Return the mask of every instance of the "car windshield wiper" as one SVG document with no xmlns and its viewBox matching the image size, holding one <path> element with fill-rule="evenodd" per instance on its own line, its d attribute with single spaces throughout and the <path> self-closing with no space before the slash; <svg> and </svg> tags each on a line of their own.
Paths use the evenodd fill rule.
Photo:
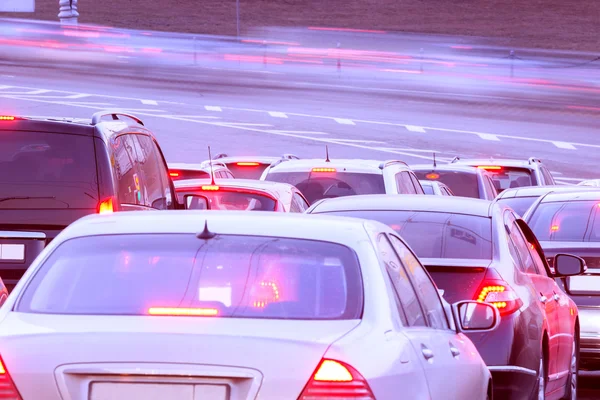
<svg viewBox="0 0 600 400">
<path fill-rule="evenodd" d="M 49 199 L 56 200 L 56 196 L 15 196 L 13 197 L 8 197 L 0 198 L 0 202 L 8 201 L 13 200 L 21 200 L 40 199 Z"/>
</svg>

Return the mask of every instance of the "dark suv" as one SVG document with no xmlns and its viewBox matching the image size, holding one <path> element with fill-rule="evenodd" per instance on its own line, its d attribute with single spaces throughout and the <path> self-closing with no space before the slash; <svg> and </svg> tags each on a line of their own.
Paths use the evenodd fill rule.
<svg viewBox="0 0 600 400">
<path fill-rule="evenodd" d="M 0 245 L 2 249 L 0 256 L 0 276 L 10 291 L 36 256 L 62 229 L 81 217 L 89 214 L 122 211 L 178 208 L 166 162 L 154 136 L 137 117 L 117 112 L 105 111 L 94 114 L 91 120 L 0 116 Z"/>
</svg>

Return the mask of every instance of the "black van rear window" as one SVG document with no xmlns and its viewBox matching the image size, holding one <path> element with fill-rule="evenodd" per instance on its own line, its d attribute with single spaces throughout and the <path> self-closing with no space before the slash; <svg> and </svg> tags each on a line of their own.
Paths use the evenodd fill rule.
<svg viewBox="0 0 600 400">
<path fill-rule="evenodd" d="M 0 131 L 0 209 L 41 209 L 96 208 L 99 201 L 94 145 L 92 137 L 66 134 L 22 131 Z"/>
</svg>

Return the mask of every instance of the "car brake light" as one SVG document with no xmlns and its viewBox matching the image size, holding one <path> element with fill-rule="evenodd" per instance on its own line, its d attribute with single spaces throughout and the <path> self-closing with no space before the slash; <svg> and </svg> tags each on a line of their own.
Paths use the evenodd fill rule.
<svg viewBox="0 0 600 400">
<path fill-rule="evenodd" d="M 559 225 L 552 225 L 551 227 L 551 231 L 554 232 L 559 231 L 560 228 Z"/>
<path fill-rule="evenodd" d="M 179 177 L 180 175 L 180 173 L 178 172 L 169 172 L 170 177 Z"/>
<path fill-rule="evenodd" d="M 435 180 L 439 178 L 440 176 L 439 174 L 435 173 L 430 173 L 426 175 L 426 179 Z"/>
<path fill-rule="evenodd" d="M 0 121 L 14 121 L 15 119 L 15 117 L 13 116 L 0 116 Z"/>
<path fill-rule="evenodd" d="M 1 358 L 0 359 L 0 398 L 4 399 L 15 400 L 22 400 L 20 395 Z"/>
<path fill-rule="evenodd" d="M 298 400 L 313 400 L 338 399 L 349 399 L 376 400 L 365 378 L 352 367 L 342 362 L 328 359 L 323 359 L 304 389 Z"/>
<path fill-rule="evenodd" d="M 336 169 L 334 168 L 314 168 L 313 167 L 312 172 L 336 172 Z"/>
<path fill-rule="evenodd" d="M 476 301 L 483 302 L 491 304 L 497 308 L 502 316 L 510 314 L 518 310 L 523 304 L 521 300 L 510 286 L 505 282 L 501 280 L 496 280 L 492 281 L 488 280 L 483 283 L 477 293 Z"/>
<path fill-rule="evenodd" d="M 101 214 L 105 214 L 114 212 L 113 201 L 112 197 L 111 197 L 99 203 L 98 208 L 98 213 Z"/>
<path fill-rule="evenodd" d="M 201 186 L 201 189 L 205 191 L 217 191 L 221 188 L 219 186 L 213 185 L 203 185 L 205 186 Z"/>
<path fill-rule="evenodd" d="M 153 307 L 148 309 L 148 314 L 152 315 L 169 316 L 214 316 L 218 315 L 218 310 L 213 308 L 182 308 L 160 307 Z"/>
<path fill-rule="evenodd" d="M 503 168 L 500 166 L 479 166 L 476 168 L 487 170 L 500 170 Z"/>
<path fill-rule="evenodd" d="M 258 166 L 261 165 L 257 162 L 237 162 L 236 165 L 239 166 Z"/>
</svg>

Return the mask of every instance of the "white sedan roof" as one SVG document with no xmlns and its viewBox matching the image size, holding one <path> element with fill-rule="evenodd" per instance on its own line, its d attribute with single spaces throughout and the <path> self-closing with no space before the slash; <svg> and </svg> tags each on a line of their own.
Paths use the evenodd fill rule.
<svg viewBox="0 0 600 400">
<path fill-rule="evenodd" d="M 308 172 L 315 168 L 335 168 L 338 172 L 383 174 L 382 169 L 379 167 L 384 163 L 382 161 L 374 160 L 352 159 L 334 159 L 330 161 L 326 161 L 325 159 L 303 159 L 299 160 L 291 160 L 282 162 L 279 164 L 272 167 L 268 173 L 283 172 Z"/>
<path fill-rule="evenodd" d="M 194 234 L 202 232 L 207 221 L 209 231 L 218 234 L 264 236 L 308 239 L 338 243 L 354 248 L 358 240 L 363 242 L 368 236 L 365 224 L 376 224 L 380 230 L 392 231 L 385 224 L 353 218 L 291 213 L 216 211 L 169 210 L 165 211 L 131 212 L 119 212 L 111 214 L 89 215 L 78 220 L 61 232 L 58 242 L 77 237 L 121 234 L 188 233 Z"/>
</svg>

